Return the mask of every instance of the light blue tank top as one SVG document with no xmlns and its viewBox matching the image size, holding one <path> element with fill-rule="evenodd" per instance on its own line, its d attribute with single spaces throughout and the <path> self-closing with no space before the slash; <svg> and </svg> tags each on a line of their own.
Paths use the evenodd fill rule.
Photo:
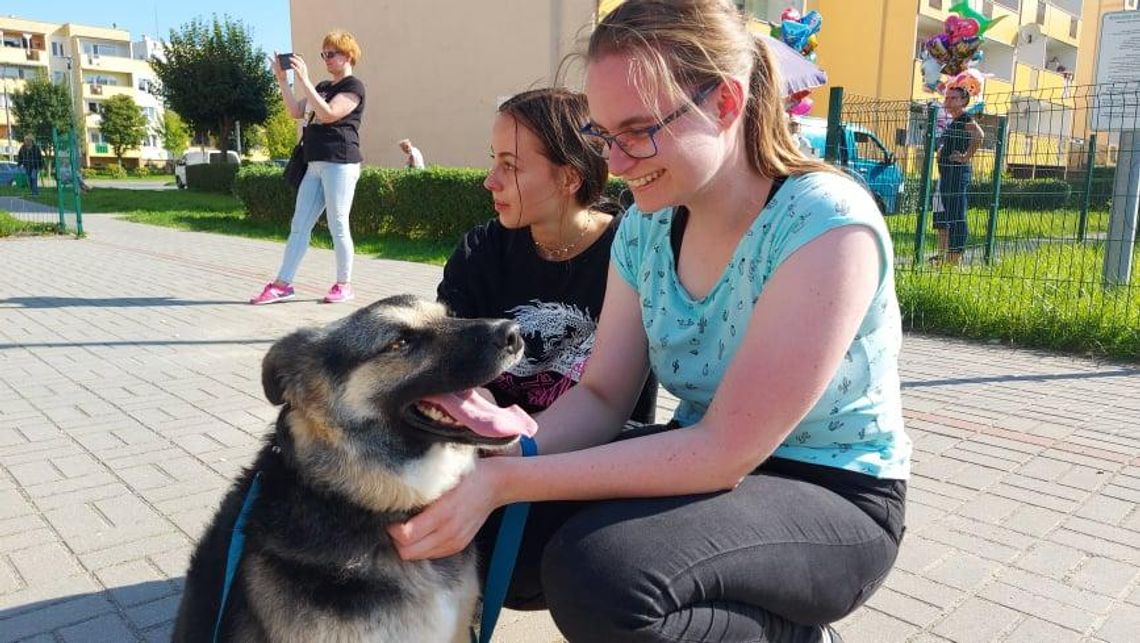
<svg viewBox="0 0 1140 643">
<path fill-rule="evenodd" d="M 907 479 L 912 445 L 903 428 L 898 360 L 901 344 L 901 321 L 895 290 L 892 246 L 886 226 L 871 196 L 847 177 L 822 172 L 790 177 L 752 224 L 737 247 L 725 272 L 704 299 L 693 300 L 677 279 L 670 237 L 673 209 L 646 214 L 633 207 L 623 219 L 611 250 L 612 266 L 639 294 L 651 365 L 663 386 L 681 401 L 673 418 L 684 427 L 701 420 L 748 327 L 754 305 L 769 278 L 797 249 L 831 229 L 848 225 L 867 225 L 878 239 L 883 266 L 874 298 L 840 366 L 820 400 L 772 455 L 777 457 L 849 470 L 885 479 Z"/>
</svg>

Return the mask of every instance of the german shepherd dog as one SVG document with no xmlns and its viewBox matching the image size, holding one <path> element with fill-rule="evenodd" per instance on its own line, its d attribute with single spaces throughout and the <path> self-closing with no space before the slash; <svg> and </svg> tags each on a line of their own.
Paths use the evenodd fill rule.
<svg viewBox="0 0 1140 643">
<path fill-rule="evenodd" d="M 403 643 L 466 641 L 479 591 L 473 549 L 440 560 L 402 561 L 385 529 L 389 524 L 406 520 L 456 484 L 474 466 L 478 449 L 502 447 L 535 430 L 533 420 L 516 407 L 502 410 L 472 390 L 492 380 L 521 357 L 524 344 L 513 321 L 450 318 L 442 306 L 404 295 L 381 300 L 325 327 L 298 330 L 274 343 L 263 360 L 262 383 L 267 400 L 281 407 L 275 427 L 256 459 L 232 487 L 192 556 L 173 636 L 175 642 L 211 642 L 219 611 L 231 534 L 256 474 L 261 488 L 246 516 L 244 549 L 222 615 L 219 641 L 387 641 Z"/>
</svg>

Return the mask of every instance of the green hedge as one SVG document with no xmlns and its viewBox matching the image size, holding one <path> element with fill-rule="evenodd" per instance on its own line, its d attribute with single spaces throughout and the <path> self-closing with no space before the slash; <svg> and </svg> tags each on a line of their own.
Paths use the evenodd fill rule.
<svg viewBox="0 0 1140 643">
<path fill-rule="evenodd" d="M 238 164 L 230 163 L 206 163 L 186 166 L 186 177 L 187 187 L 192 190 L 227 194 L 233 193 L 236 178 L 238 171 Z"/>
<path fill-rule="evenodd" d="M 470 228 L 496 215 L 488 191 L 482 186 L 487 170 L 470 168 L 450 168 L 434 166 L 418 171 L 365 166 L 356 188 L 350 221 L 353 234 L 371 235 L 386 234 L 414 238 L 457 239 Z M 288 226 L 293 213 L 296 191 L 284 182 L 282 168 L 264 164 L 241 167 L 234 184 L 234 191 L 251 219 Z M 625 185 L 621 181 L 611 180 L 606 193 L 616 199 Z"/>
</svg>

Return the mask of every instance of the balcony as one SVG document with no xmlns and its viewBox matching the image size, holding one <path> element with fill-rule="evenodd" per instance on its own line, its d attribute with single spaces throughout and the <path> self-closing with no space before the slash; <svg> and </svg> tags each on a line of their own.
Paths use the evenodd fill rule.
<svg viewBox="0 0 1140 643">
<path fill-rule="evenodd" d="M 0 48 L 0 64 L 9 64 L 19 66 L 33 66 L 45 68 L 48 66 L 48 57 L 44 52 L 34 49 L 25 49 L 5 46 Z"/>
<path fill-rule="evenodd" d="M 1071 13 L 1055 3 L 1048 0 L 1024 0 L 1023 16 L 1022 23 L 1033 23 L 1038 25 L 1046 36 L 1062 41 L 1071 46 L 1079 46 L 1082 27 L 1082 21 L 1079 15 Z"/>
<path fill-rule="evenodd" d="M 80 57 L 80 67 L 84 70 L 94 70 L 126 74 L 134 74 L 143 73 L 153 75 L 148 62 L 127 57 L 83 53 Z"/>
<path fill-rule="evenodd" d="M 95 99 L 104 100 L 113 96 L 121 94 L 128 95 L 135 99 L 136 91 L 132 86 L 123 84 L 116 85 L 95 83 L 91 82 L 84 82 L 82 85 L 82 97 L 85 99 Z"/>
</svg>

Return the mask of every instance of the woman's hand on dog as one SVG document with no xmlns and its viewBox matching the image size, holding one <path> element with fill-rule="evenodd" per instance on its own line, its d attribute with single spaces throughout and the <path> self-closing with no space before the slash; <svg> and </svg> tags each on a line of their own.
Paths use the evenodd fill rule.
<svg viewBox="0 0 1140 643">
<path fill-rule="evenodd" d="M 399 554 L 405 560 L 435 559 L 454 555 L 467 547 L 492 511 L 502 504 L 497 495 L 497 472 L 495 458 L 479 460 L 475 468 L 461 479 L 458 485 L 444 494 L 420 513 L 407 521 L 390 526 L 387 531 L 392 538 Z"/>
</svg>

